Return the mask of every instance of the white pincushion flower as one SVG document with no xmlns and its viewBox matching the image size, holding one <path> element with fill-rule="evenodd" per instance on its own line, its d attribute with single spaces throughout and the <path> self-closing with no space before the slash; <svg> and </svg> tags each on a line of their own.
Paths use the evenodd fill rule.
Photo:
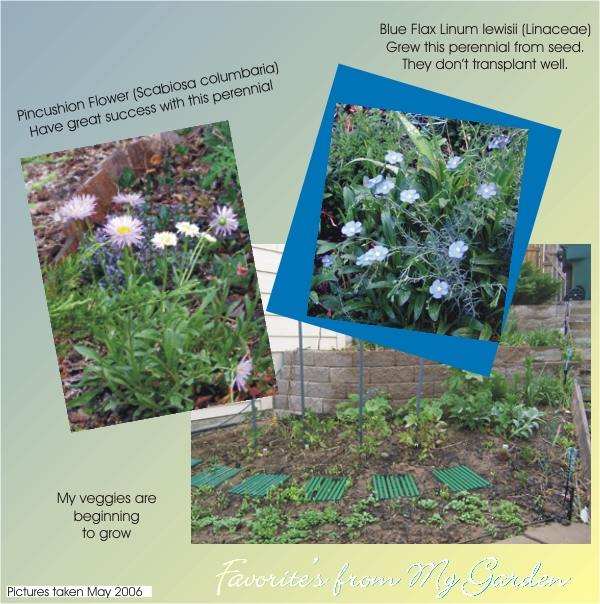
<svg viewBox="0 0 600 604">
<path fill-rule="evenodd" d="M 167 246 L 175 246 L 178 240 L 176 234 L 169 232 L 157 232 L 153 237 L 151 241 L 156 249 L 163 249 Z"/>
<path fill-rule="evenodd" d="M 200 237 L 200 231 L 198 226 L 185 221 L 176 223 L 176 228 L 179 233 L 187 237 Z"/>
</svg>

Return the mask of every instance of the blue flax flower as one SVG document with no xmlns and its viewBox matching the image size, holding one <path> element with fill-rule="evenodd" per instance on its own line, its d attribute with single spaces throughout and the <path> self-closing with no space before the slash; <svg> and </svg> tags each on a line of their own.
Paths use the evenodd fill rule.
<svg viewBox="0 0 600 604">
<path fill-rule="evenodd" d="M 357 221 L 350 221 L 344 225 L 341 230 L 343 234 L 348 237 L 352 237 L 357 234 L 360 234 L 362 227 L 362 223 Z"/>
<path fill-rule="evenodd" d="M 389 151 L 385 156 L 385 161 L 390 164 L 394 165 L 403 161 L 404 157 L 402 153 Z"/>
<path fill-rule="evenodd" d="M 379 175 L 371 179 L 368 179 L 367 183 L 364 185 L 368 188 L 371 189 L 380 183 L 383 179 L 383 175 Z"/>
<path fill-rule="evenodd" d="M 512 138 L 508 136 L 495 136 L 492 140 L 488 145 L 489 150 L 505 148 L 512 142 Z"/>
<path fill-rule="evenodd" d="M 449 250 L 448 252 L 450 257 L 453 258 L 461 259 L 469 248 L 469 247 L 464 241 L 460 240 L 453 243 L 449 246 Z"/>
<path fill-rule="evenodd" d="M 324 255 L 321 259 L 323 267 L 330 267 L 334 264 L 334 259 L 333 255 Z"/>
<path fill-rule="evenodd" d="M 497 192 L 494 185 L 485 183 L 482 183 L 477 189 L 476 193 L 481 196 L 485 199 L 489 199 L 497 194 Z"/>
<path fill-rule="evenodd" d="M 356 263 L 359 266 L 369 266 L 376 262 L 382 262 L 385 258 L 389 252 L 389 249 L 381 245 L 377 245 L 364 254 L 358 257 Z"/>
<path fill-rule="evenodd" d="M 453 170 L 457 168 L 464 160 L 463 158 L 458 156 L 455 156 L 448 160 L 446 164 L 447 169 L 449 170 Z"/>
<path fill-rule="evenodd" d="M 430 287 L 429 292 L 435 299 L 439 299 L 447 295 L 449 291 L 449 287 L 447 282 L 436 279 Z"/>
<path fill-rule="evenodd" d="M 402 191 L 400 195 L 400 200 L 407 203 L 412 204 L 420 198 L 420 194 L 414 189 L 407 189 L 409 190 Z"/>
<path fill-rule="evenodd" d="M 385 195 L 389 193 L 396 185 L 391 181 L 386 179 L 378 184 L 375 190 L 375 195 Z"/>
</svg>

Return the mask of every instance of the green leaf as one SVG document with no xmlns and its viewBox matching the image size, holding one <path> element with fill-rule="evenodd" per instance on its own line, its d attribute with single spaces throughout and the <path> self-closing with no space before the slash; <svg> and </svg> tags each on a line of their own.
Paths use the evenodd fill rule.
<svg viewBox="0 0 600 604">
<path fill-rule="evenodd" d="M 316 291 L 311 291 L 309 297 L 311 301 L 315 304 L 319 304 L 319 297 Z"/>
<path fill-rule="evenodd" d="M 395 243 L 395 237 L 394 228 L 392 220 L 391 215 L 387 210 L 381 211 L 381 220 L 384 233 L 386 239 L 386 243 L 392 247 Z"/>
<path fill-rule="evenodd" d="M 323 283 L 329 281 L 337 281 L 337 277 L 334 275 L 320 274 L 322 275 L 318 275 L 313 278 L 311 287 L 314 288 Z"/>
<path fill-rule="evenodd" d="M 403 289 L 398 292 L 398 304 L 401 306 L 405 304 L 409 299 L 412 293 L 412 291 Z"/>
<path fill-rule="evenodd" d="M 93 390 L 89 392 L 85 393 L 73 400 L 67 403 L 67 407 L 71 408 L 74 407 L 78 407 L 87 405 L 87 404 L 101 392 L 105 389 L 101 387 Z"/>
<path fill-rule="evenodd" d="M 414 320 L 417 321 L 421 314 L 426 300 L 425 294 L 420 294 L 422 295 L 419 295 L 415 302 L 414 311 Z"/>
<path fill-rule="evenodd" d="M 433 302 L 431 303 L 430 303 L 427 310 L 430 318 L 434 322 L 438 320 L 440 309 L 440 303 L 438 302 Z"/>
<path fill-rule="evenodd" d="M 316 254 L 319 255 L 324 254 L 329 251 L 336 249 L 338 245 L 338 243 L 334 243 L 321 240 L 320 239 L 317 243 L 317 250 Z"/>
<path fill-rule="evenodd" d="M 95 361 L 100 362 L 102 361 L 102 357 L 95 351 L 89 348 L 82 346 L 75 346 L 75 350 L 84 357 L 89 358 Z"/>
<path fill-rule="evenodd" d="M 493 331 L 490 325 L 486 322 L 484 325 L 479 337 L 479 341 L 480 340 L 488 341 L 492 335 Z"/>
</svg>

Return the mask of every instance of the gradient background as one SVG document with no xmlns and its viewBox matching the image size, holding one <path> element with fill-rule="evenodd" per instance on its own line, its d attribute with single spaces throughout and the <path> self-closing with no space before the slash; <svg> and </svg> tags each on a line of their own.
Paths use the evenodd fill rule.
<svg viewBox="0 0 600 604">
<path fill-rule="evenodd" d="M 7 585 L 153 585 L 153 602 L 222 602 L 435 601 L 434 587 L 407 589 L 407 566 L 450 558 L 450 570 L 465 580 L 472 565 L 485 556 L 497 556 L 500 572 L 527 575 L 539 560 L 544 573 L 573 578 L 567 587 L 546 589 L 490 589 L 476 600 L 500 602 L 598 602 L 598 534 L 594 530 L 592 545 L 533 548 L 517 546 L 310 546 L 191 546 L 189 527 L 189 417 L 185 414 L 74 434 L 69 431 L 19 161 L 21 157 L 226 119 L 230 121 L 253 242 L 285 242 L 336 67 L 341 63 L 554 126 L 563 132 L 532 237 L 534 243 L 593 243 L 594 326 L 597 330 L 598 150 L 598 4 L 589 2 L 289 3 L 26 3 L 2 3 L 2 596 L 4 602 Z M 378 35 L 381 23 L 470 24 L 490 23 L 591 24 L 592 36 L 582 41 L 584 53 L 566 57 L 568 70 L 547 72 L 404 72 L 401 55 L 384 50 L 389 37 Z M 274 92 L 69 132 L 30 139 L 27 123 L 16 121 L 17 109 L 34 108 L 188 78 L 278 61 L 281 74 L 273 79 Z M 57 492 L 156 494 L 156 505 L 114 507 L 142 513 L 129 541 L 105 542 L 81 538 L 81 524 L 72 522 L 73 508 L 56 503 Z M 330 584 L 320 589 L 225 589 L 217 599 L 215 575 L 223 570 L 224 561 L 245 557 L 244 574 L 320 573 L 334 578 L 346 561 L 355 573 L 404 578 L 396 588 L 346 589 L 335 599 Z M 445 601 L 470 601 L 454 587 Z M 520 41 L 559 42 L 548 37 L 525 40 Z M 464 42 L 495 41 L 482 36 Z M 105 509 L 77 506 L 77 512 Z M 591 499 L 598 501 L 597 480 Z M 430 41 L 451 38 L 431 35 Z"/>
</svg>

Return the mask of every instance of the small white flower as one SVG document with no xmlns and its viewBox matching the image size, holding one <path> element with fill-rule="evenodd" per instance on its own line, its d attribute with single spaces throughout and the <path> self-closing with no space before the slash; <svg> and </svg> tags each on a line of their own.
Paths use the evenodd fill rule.
<svg viewBox="0 0 600 604">
<path fill-rule="evenodd" d="M 151 241 L 156 249 L 163 249 L 167 246 L 175 246 L 178 240 L 176 234 L 169 232 L 157 232 L 153 237 Z"/>
<path fill-rule="evenodd" d="M 200 237 L 200 231 L 197 225 L 192 224 L 188 222 L 184 221 L 185 222 L 179 222 L 176 224 L 176 228 L 179 233 L 187 237 Z"/>
<path fill-rule="evenodd" d="M 217 239 L 213 236 L 206 232 L 199 234 L 199 237 L 206 240 L 211 243 L 213 243 L 217 241 Z"/>
</svg>

